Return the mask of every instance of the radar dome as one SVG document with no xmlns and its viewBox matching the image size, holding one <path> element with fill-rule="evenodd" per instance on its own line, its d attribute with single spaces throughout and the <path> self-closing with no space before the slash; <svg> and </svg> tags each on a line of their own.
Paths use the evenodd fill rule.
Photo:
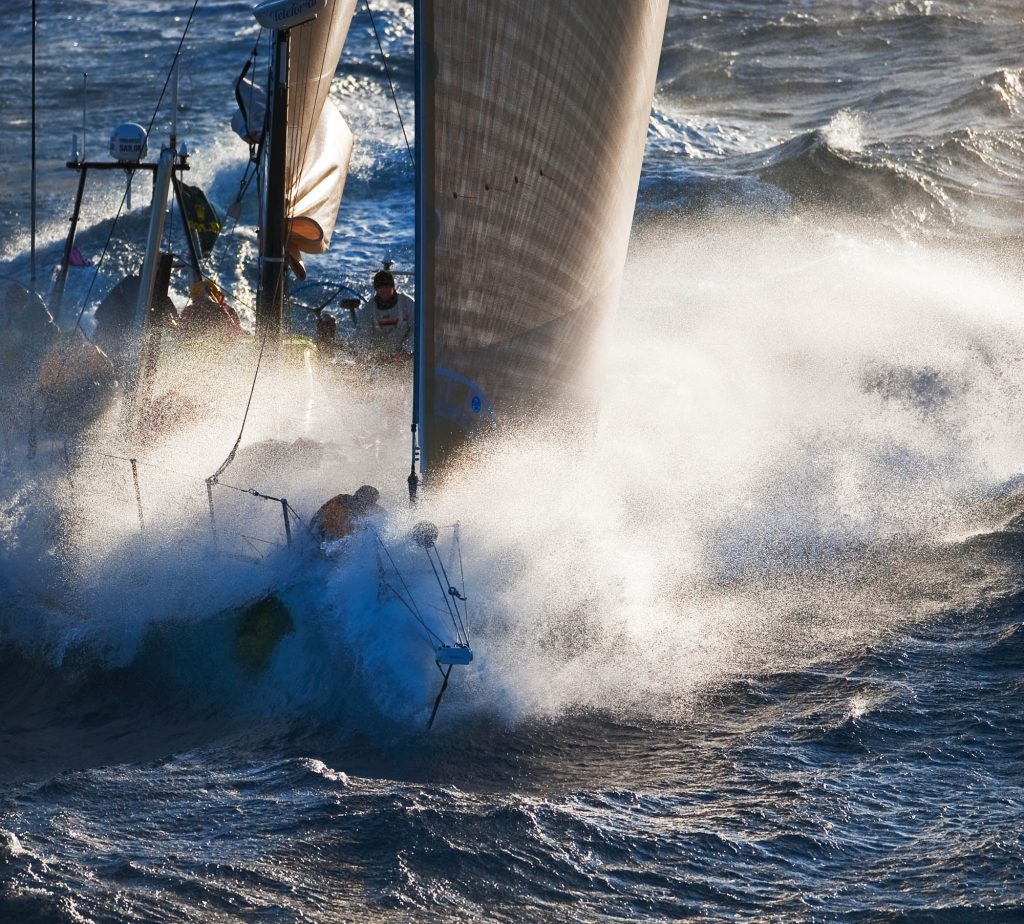
<svg viewBox="0 0 1024 924">
<path fill-rule="evenodd" d="M 123 123 L 117 127 L 111 135 L 110 144 L 110 155 L 120 163 L 137 163 L 145 156 L 147 149 L 147 132 L 142 126 L 135 123 Z"/>
</svg>

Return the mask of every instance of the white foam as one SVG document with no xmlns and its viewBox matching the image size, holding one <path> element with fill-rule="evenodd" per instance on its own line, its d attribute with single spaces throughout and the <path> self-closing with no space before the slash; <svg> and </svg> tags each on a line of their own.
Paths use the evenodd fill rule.
<svg viewBox="0 0 1024 924">
<path fill-rule="evenodd" d="M 384 532 L 410 570 L 412 591 L 430 601 L 432 577 L 400 540 L 417 519 L 463 523 L 465 590 L 470 600 L 475 661 L 454 674 L 444 712 L 555 716 L 580 707 L 672 717 L 691 707 L 696 693 L 751 673 L 792 668 L 873 639 L 903 619 L 923 618 L 968 589 L 946 585 L 943 570 L 887 571 L 903 549 L 967 528 L 975 499 L 1020 470 L 1024 406 L 1022 301 L 1017 285 L 993 265 L 897 242 L 779 222 L 760 228 L 654 231 L 634 246 L 593 440 L 581 442 L 559 421 L 540 421 L 487 443 L 450 483 L 429 493 L 414 512 L 404 506 L 409 391 L 386 381 L 332 391 L 308 373 L 261 377 L 240 458 L 222 480 L 289 500 L 305 518 L 331 494 L 375 482 L 393 515 Z M 114 459 L 83 464 L 72 501 L 75 524 L 54 558 L 31 541 L 28 521 L 15 521 L 4 568 L 21 568 L 20 581 L 49 587 L 46 568 L 64 572 L 64 606 L 87 617 L 68 643 L 101 637 L 111 664 L 131 661 L 147 622 L 202 619 L 278 588 L 294 613 L 298 631 L 282 640 L 257 695 L 246 687 L 247 707 L 303 713 L 351 699 L 357 687 L 383 712 L 402 722 L 422 723 L 440 682 L 424 635 L 396 600 L 381 596 L 372 536 L 334 565 L 315 564 L 300 551 L 275 550 L 260 567 L 213 554 L 203 481 L 234 443 L 251 375 L 243 363 L 222 377 L 193 372 L 207 405 L 140 455 L 147 530 L 140 536 L 128 464 Z M 216 498 L 222 541 L 246 550 L 229 532 L 283 541 L 279 506 L 219 487 Z M 311 440 L 311 455 L 288 448 L 299 436 Z"/>
<path fill-rule="evenodd" d="M 864 118 L 862 114 L 848 109 L 842 109 L 835 114 L 823 130 L 824 138 L 830 146 L 837 150 L 852 153 L 860 153 L 864 147 Z"/>
</svg>

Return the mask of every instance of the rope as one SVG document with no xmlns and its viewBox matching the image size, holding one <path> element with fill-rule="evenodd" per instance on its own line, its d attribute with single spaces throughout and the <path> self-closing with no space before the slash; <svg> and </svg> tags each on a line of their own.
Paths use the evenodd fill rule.
<svg viewBox="0 0 1024 924">
<path fill-rule="evenodd" d="M 457 592 L 447 579 L 447 575 L 435 546 L 435 556 L 445 578 L 443 584 L 433 558 L 429 553 L 429 549 L 424 549 L 439 586 L 459 642 L 468 641 L 468 636 L 465 631 L 458 609 L 457 604 L 453 604 L 452 600 Z"/>
<path fill-rule="evenodd" d="M 207 479 L 209 482 L 216 483 L 220 476 L 233 462 L 241 442 L 251 406 L 265 348 L 269 329 L 264 327 L 263 337 L 253 378 L 249 396 L 238 435 L 234 444 L 228 455 L 216 472 Z"/>
<path fill-rule="evenodd" d="M 283 507 L 299 524 L 303 525 L 312 535 L 311 525 L 305 521 L 285 498 L 277 497 L 263 493 L 254 488 L 244 488 L 219 481 L 215 482 L 219 486 L 227 488 L 258 498 L 282 504 Z"/>
<path fill-rule="evenodd" d="M 444 641 L 437 633 L 433 631 L 422 617 L 415 605 L 415 600 L 405 580 L 397 566 L 389 550 L 378 534 L 374 531 L 375 538 L 387 557 L 395 574 L 398 578 L 409 599 L 408 601 L 385 580 L 385 586 L 395 594 L 396 598 L 400 600 L 424 629 L 435 641 L 436 645 L 443 645 Z"/>
<path fill-rule="evenodd" d="M 404 123 L 391 76 L 388 64 L 377 29 L 369 0 L 364 0 L 384 66 L 391 94 L 410 158 L 414 164 L 415 160 Z"/>
<path fill-rule="evenodd" d="M 402 596 L 386 579 L 382 579 L 385 587 L 393 593 L 396 598 L 403 604 L 413 617 L 433 639 L 436 646 L 442 646 L 444 642 L 429 626 L 420 616 L 410 604 Z"/>
<path fill-rule="evenodd" d="M 227 488 L 259 498 L 276 502 L 281 502 L 283 499 L 279 497 L 275 497 L 261 492 L 254 488 L 245 488 L 218 481 L 216 485 Z"/>
<path fill-rule="evenodd" d="M 211 483 L 217 483 L 220 475 L 231 465 L 234 460 L 241 442 L 251 407 L 269 332 L 269 328 L 265 327 L 250 391 L 240 428 L 235 443 L 222 464 L 207 480 Z M 313 127 L 313 113 L 311 113 L 309 126 L 307 128 L 307 143 L 304 148 L 302 161 L 299 171 L 300 176 L 305 164 L 305 159 L 308 153 L 308 140 L 312 137 Z M 290 188 L 294 189 L 297 178 L 285 178 Z M 326 58 L 326 47 L 325 47 L 319 71 L 323 72 L 323 65 Z M 285 237 L 285 250 L 287 254 L 289 236 Z M 285 275 L 281 276 L 281 285 L 285 285 Z M 265 119 L 269 117 L 270 108 L 268 105 Z M 260 289 L 257 289 L 257 302 L 259 302 Z M 265 121 L 264 137 L 268 129 Z M 258 168 L 252 175 L 258 176 Z M 307 61 L 307 78 L 309 63 Z M 271 93 L 275 88 L 271 87 Z"/>
<path fill-rule="evenodd" d="M 215 537 L 217 533 L 214 515 L 212 489 L 215 484 L 258 498 L 274 502 L 281 505 L 285 521 L 285 531 L 287 539 L 287 546 L 291 546 L 291 532 L 289 516 L 304 527 L 312 535 L 311 525 L 304 520 L 286 499 L 273 496 L 252 488 L 245 488 L 185 474 L 137 459 L 97 450 L 81 449 L 83 453 L 129 463 L 131 467 L 136 505 L 140 529 L 145 529 L 145 523 L 137 467 L 142 465 L 173 474 L 186 479 L 206 484 L 211 524 Z M 281 548 L 281 543 L 249 536 L 232 530 L 232 533 L 247 541 L 258 541 Z M 120 496 L 108 492 L 103 495 L 112 499 Z M 70 481 L 70 459 L 68 459 L 68 476 Z"/>
</svg>

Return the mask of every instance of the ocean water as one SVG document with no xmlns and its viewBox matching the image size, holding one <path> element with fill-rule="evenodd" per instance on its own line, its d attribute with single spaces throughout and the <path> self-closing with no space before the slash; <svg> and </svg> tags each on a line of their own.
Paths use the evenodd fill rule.
<svg viewBox="0 0 1024 924">
<path fill-rule="evenodd" d="M 235 442 L 253 378 L 244 361 L 176 398 L 166 437 L 137 451 L 146 530 L 141 533 L 125 448 L 92 438 L 70 458 L 45 440 L 31 466 L 12 437 L 5 442 L 0 500 L 0 921 L 706 920 L 1024 921 L 1024 450 L 1024 249 L 1019 229 L 1024 177 L 1024 20 L 1017 2 L 720 2 L 671 4 L 616 332 L 589 446 L 570 445 L 556 420 L 500 435 L 414 513 L 404 507 L 409 392 L 400 375 L 349 373 L 342 398 L 315 375 L 261 376 L 238 456 L 217 492 L 214 535 L 203 484 Z M 39 279 L 58 261 L 76 178 L 63 164 L 87 103 L 86 155 L 102 157 L 114 123 L 150 120 L 191 5 L 54 0 L 39 4 Z M 359 5 L 334 92 L 358 139 L 332 252 L 310 265 L 310 279 L 362 289 L 382 258 L 412 268 L 412 168 L 365 6 Z M 425 726 L 441 681 L 417 624 L 379 588 L 373 537 L 332 562 L 284 541 L 280 505 L 231 488 L 285 497 L 304 521 L 325 497 L 365 481 L 378 483 L 390 514 L 380 531 L 415 593 L 429 599 L 432 577 L 403 536 L 420 517 L 459 527 L 475 661 L 455 671 L 432 731 Z M 248 151 L 229 130 L 233 81 L 257 37 L 246 2 L 200 4 L 183 49 L 178 131 L 192 152 L 193 176 L 224 209 L 238 190 Z M 0 7 L 6 87 L 0 106 L 0 275 L 28 281 L 29 9 Z M 110 233 L 125 181 L 113 175 L 89 190 L 79 242 L 94 266 L 73 271 L 67 303 L 89 329 L 91 304 L 137 257 L 148 193 L 136 179 L 132 208 Z M 411 7 L 378 0 L 372 5 L 407 125 L 412 119 Z M 246 315 L 253 239 L 250 204 L 212 267 Z M 166 105 L 153 121 L 156 136 L 168 129 Z"/>
</svg>

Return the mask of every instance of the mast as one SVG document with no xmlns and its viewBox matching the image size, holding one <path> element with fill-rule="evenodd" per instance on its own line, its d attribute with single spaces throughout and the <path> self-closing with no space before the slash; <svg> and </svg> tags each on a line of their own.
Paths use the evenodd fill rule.
<svg viewBox="0 0 1024 924">
<path fill-rule="evenodd" d="M 266 195 L 262 233 L 260 291 L 256 312 L 258 341 L 274 344 L 280 337 L 284 293 L 286 228 L 286 169 L 289 30 L 275 31 L 271 75 L 270 131 L 268 141 Z"/>
<path fill-rule="evenodd" d="M 132 321 L 133 332 L 127 365 L 128 372 L 125 391 L 127 399 L 123 411 L 123 421 L 130 430 L 139 425 L 145 412 L 160 344 L 160 333 L 154 329 L 151 311 L 161 267 L 160 247 L 166 221 L 171 183 L 178 161 L 175 112 L 167 145 L 161 149 L 155 172 L 146 249 L 141 269 L 136 303 Z M 172 71 L 174 109 L 176 109 L 179 60 L 176 56 Z M 145 151 L 144 142 L 140 152 L 140 157 Z"/>
<path fill-rule="evenodd" d="M 415 266 L 416 316 L 414 354 L 414 437 L 418 450 L 420 473 L 425 478 L 428 474 L 429 451 L 427 420 L 434 399 L 429 372 L 434 366 L 434 312 L 432 304 L 434 266 L 427 258 L 429 235 L 436 220 L 432 219 L 432 204 L 430 200 L 430 182 L 434 167 L 433 85 L 427 85 L 436 76 L 427 68 L 431 57 L 427 50 L 433 47 L 433 5 L 431 0 L 415 0 L 414 38 L 415 60 L 415 210 Z"/>
<path fill-rule="evenodd" d="M 139 340 L 145 332 L 155 289 L 160 257 L 160 249 L 167 212 L 172 175 L 178 158 L 176 130 L 176 116 L 179 69 L 179 58 L 176 54 L 172 70 L 172 97 L 174 110 L 168 144 L 161 149 L 154 181 L 149 228 L 145 254 L 140 274 L 140 282 L 133 320 L 133 327 Z"/>
<path fill-rule="evenodd" d="M 276 343 L 280 337 L 284 296 L 287 205 L 287 145 L 289 34 L 291 29 L 314 19 L 326 8 L 327 0 L 266 0 L 256 6 L 253 12 L 260 26 L 274 31 L 274 40 L 271 79 L 269 138 L 267 144 L 267 172 L 263 227 L 261 237 L 261 267 L 260 296 L 256 307 L 257 337 L 260 342 Z"/>
<path fill-rule="evenodd" d="M 421 30 L 426 21 L 423 11 L 423 0 L 414 0 L 413 9 L 414 49 L 414 149 L 415 214 L 414 223 L 414 285 L 416 296 L 413 361 L 413 387 L 411 433 L 411 467 L 408 479 L 410 502 L 415 503 L 419 479 L 417 468 L 418 462 L 421 473 L 425 474 L 423 458 L 421 451 L 422 427 L 423 373 L 424 367 L 423 346 L 426 341 L 423 329 L 425 315 L 426 291 L 424 275 L 422 220 L 424 205 L 424 173 L 422 165 L 424 122 L 423 100 L 424 94 L 424 53 Z"/>
<path fill-rule="evenodd" d="M 36 128 L 36 50 L 37 28 L 37 0 L 32 0 L 31 16 L 32 20 L 31 61 L 31 212 L 30 273 L 30 286 L 32 293 L 36 292 L 37 273 L 36 258 L 37 200 Z"/>
</svg>

